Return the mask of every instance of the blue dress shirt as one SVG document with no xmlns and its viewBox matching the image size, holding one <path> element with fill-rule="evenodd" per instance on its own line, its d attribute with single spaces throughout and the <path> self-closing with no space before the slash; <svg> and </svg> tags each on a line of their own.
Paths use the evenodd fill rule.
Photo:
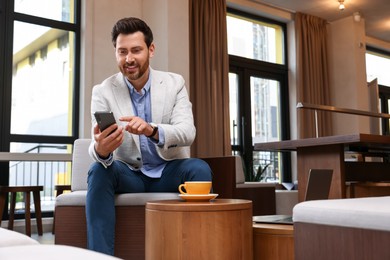
<svg viewBox="0 0 390 260">
<path fill-rule="evenodd" d="M 159 141 L 149 138 L 144 135 L 139 135 L 140 141 L 140 146 L 142 161 L 143 163 L 141 168 L 141 172 L 147 176 L 153 178 L 157 178 L 161 177 L 162 172 L 167 162 L 161 158 L 158 154 L 156 149 L 156 145 L 163 145 L 165 141 L 162 127 L 158 128 L 159 137 Z M 129 89 L 130 94 L 135 115 L 143 119 L 147 122 L 152 122 L 151 107 L 151 97 L 150 93 L 151 87 L 151 77 L 149 73 L 149 78 L 144 87 L 142 88 L 141 93 L 137 92 L 130 82 L 125 78 L 125 81 Z"/>
</svg>

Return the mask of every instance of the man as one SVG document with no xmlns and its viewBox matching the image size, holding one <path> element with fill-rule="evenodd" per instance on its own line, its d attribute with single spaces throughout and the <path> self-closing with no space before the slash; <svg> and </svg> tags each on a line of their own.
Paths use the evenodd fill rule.
<svg viewBox="0 0 390 260">
<path fill-rule="evenodd" d="M 114 26 L 112 32 L 112 41 L 115 48 L 115 54 L 120 73 L 112 76 L 93 88 L 91 108 L 92 115 L 97 111 L 112 111 L 114 115 L 120 122 L 101 131 L 93 118 L 93 141 L 89 148 L 89 153 L 96 162 L 92 165 L 88 174 L 88 188 L 86 206 L 88 247 L 93 250 L 113 255 L 114 249 L 115 211 L 114 194 L 119 193 L 144 192 L 177 192 L 180 184 L 186 181 L 211 181 L 212 175 L 210 167 L 202 160 L 189 157 L 189 148 L 195 137 L 196 131 L 193 121 L 192 108 L 185 85 L 184 79 L 177 74 L 153 70 L 149 65 L 149 59 L 153 57 L 155 49 L 152 32 L 145 22 L 137 18 L 125 18 L 118 21 Z"/>
</svg>

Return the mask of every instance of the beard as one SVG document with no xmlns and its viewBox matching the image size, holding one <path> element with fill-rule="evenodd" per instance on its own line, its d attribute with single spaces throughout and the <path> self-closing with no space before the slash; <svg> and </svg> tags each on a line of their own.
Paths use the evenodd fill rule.
<svg viewBox="0 0 390 260">
<path fill-rule="evenodd" d="M 145 73 L 148 69 L 149 65 L 149 61 L 147 60 L 143 65 L 139 65 L 136 61 L 129 63 L 126 62 L 122 68 L 121 66 L 121 71 L 126 77 L 129 81 L 132 81 L 140 79 Z M 130 72 L 126 69 L 129 67 L 134 67 L 133 71 Z"/>
</svg>

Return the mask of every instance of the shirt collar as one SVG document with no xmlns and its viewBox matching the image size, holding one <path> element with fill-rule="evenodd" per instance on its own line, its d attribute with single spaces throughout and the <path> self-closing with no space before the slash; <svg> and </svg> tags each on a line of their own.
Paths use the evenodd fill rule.
<svg viewBox="0 0 390 260">
<path fill-rule="evenodd" d="M 141 91 L 142 95 L 143 95 L 150 91 L 151 83 L 151 74 L 149 70 L 149 73 L 148 80 L 144 86 Z M 128 87 L 130 91 L 130 94 L 133 95 L 136 91 L 135 89 L 128 79 L 124 76 L 124 78 L 125 82 Z"/>
</svg>

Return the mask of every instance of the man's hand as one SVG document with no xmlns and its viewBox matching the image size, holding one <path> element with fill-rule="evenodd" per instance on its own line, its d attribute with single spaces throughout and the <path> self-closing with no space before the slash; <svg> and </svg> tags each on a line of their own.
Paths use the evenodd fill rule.
<svg viewBox="0 0 390 260">
<path fill-rule="evenodd" d="M 95 149 L 96 153 L 102 158 L 106 158 L 116 149 L 123 143 L 124 138 L 123 127 L 116 124 L 114 124 L 104 130 L 104 131 L 100 132 L 98 125 L 95 125 L 94 129 Z"/>
<path fill-rule="evenodd" d="M 123 117 L 119 118 L 120 121 L 127 122 L 126 127 L 125 125 L 125 130 L 133 134 L 149 136 L 153 133 L 153 128 L 151 127 L 149 123 L 145 122 L 142 118 L 135 116 L 125 116 L 127 117 Z"/>
</svg>

